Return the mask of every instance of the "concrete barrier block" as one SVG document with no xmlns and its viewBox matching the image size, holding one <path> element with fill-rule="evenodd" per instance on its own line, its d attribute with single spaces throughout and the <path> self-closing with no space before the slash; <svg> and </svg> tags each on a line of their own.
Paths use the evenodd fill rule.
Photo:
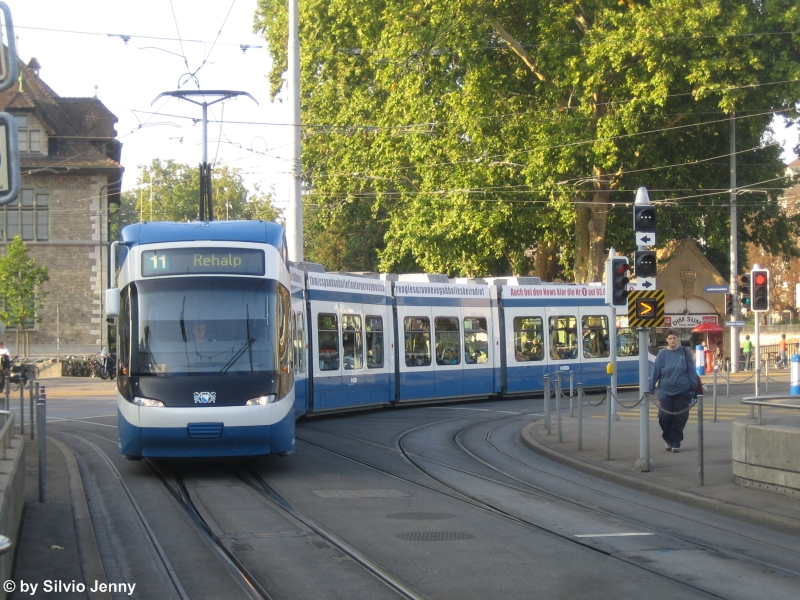
<svg viewBox="0 0 800 600">
<path fill-rule="evenodd" d="M 763 466 L 782 470 L 800 472 L 800 429 L 767 425 L 751 425 L 747 427 L 746 442 L 746 462 L 751 465 Z"/>
<path fill-rule="evenodd" d="M 732 430 L 732 457 L 734 461 L 738 461 L 742 463 L 746 463 L 746 442 L 748 420 L 742 419 L 737 419 L 733 421 Z"/>
</svg>

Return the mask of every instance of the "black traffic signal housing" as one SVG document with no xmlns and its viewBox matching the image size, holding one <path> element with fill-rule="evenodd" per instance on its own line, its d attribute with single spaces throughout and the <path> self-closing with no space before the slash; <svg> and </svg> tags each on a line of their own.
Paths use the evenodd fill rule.
<svg viewBox="0 0 800 600">
<path fill-rule="evenodd" d="M 729 315 L 734 315 L 733 298 L 733 294 L 729 293 L 725 293 L 725 313 L 723 314 Z"/>
<path fill-rule="evenodd" d="M 611 267 L 610 280 L 608 286 L 611 306 L 627 306 L 628 299 L 629 271 L 629 262 L 627 257 L 619 257 L 611 259 Z"/>
<path fill-rule="evenodd" d="M 747 310 L 751 310 L 751 299 L 750 276 L 749 274 L 739 275 L 738 280 L 739 285 L 738 288 L 741 307 Z"/>
<path fill-rule="evenodd" d="M 634 232 L 656 232 L 656 208 L 652 205 L 638 205 L 634 204 Z"/>
<path fill-rule="evenodd" d="M 752 298 L 751 309 L 755 312 L 765 312 L 769 310 L 769 270 L 753 270 L 750 275 L 750 280 L 752 288 L 751 296 Z"/>
<path fill-rule="evenodd" d="M 635 252 L 635 262 L 634 273 L 637 278 L 644 277 L 648 278 L 657 276 L 657 267 L 656 252 L 652 250 L 640 250 Z"/>
</svg>

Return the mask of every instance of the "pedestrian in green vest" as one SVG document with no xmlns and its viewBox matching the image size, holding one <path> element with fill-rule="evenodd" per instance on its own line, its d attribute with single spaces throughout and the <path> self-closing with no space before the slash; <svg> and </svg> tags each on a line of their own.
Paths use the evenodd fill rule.
<svg viewBox="0 0 800 600">
<path fill-rule="evenodd" d="M 749 335 L 745 335 L 745 340 L 743 344 L 743 353 L 745 361 L 745 370 L 751 370 L 751 361 L 752 357 L 753 345 Z"/>
</svg>

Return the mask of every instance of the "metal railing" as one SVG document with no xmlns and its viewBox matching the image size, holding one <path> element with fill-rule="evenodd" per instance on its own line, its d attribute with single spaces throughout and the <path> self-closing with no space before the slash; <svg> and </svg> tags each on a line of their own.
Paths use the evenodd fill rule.
<svg viewBox="0 0 800 600">
<path fill-rule="evenodd" d="M 800 401 L 800 397 L 789 395 L 770 395 L 766 396 L 757 396 L 742 398 L 739 403 L 750 405 L 757 408 L 758 425 L 762 424 L 762 407 L 784 408 L 795 409 L 800 409 L 800 404 L 787 404 L 779 401 L 789 400 Z"/>
</svg>

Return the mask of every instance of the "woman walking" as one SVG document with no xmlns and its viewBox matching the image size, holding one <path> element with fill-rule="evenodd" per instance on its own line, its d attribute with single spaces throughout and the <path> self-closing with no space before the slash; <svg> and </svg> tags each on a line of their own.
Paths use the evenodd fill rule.
<svg viewBox="0 0 800 600">
<path fill-rule="evenodd" d="M 652 396 L 655 392 L 655 387 L 658 382 L 659 412 L 659 420 L 666 451 L 675 453 L 679 452 L 683 436 L 683 431 L 688 419 L 688 411 L 694 391 L 697 387 L 697 375 L 690 354 L 687 349 L 681 346 L 676 332 L 670 328 L 666 333 L 667 347 L 662 349 L 656 358 L 648 392 Z"/>
</svg>

